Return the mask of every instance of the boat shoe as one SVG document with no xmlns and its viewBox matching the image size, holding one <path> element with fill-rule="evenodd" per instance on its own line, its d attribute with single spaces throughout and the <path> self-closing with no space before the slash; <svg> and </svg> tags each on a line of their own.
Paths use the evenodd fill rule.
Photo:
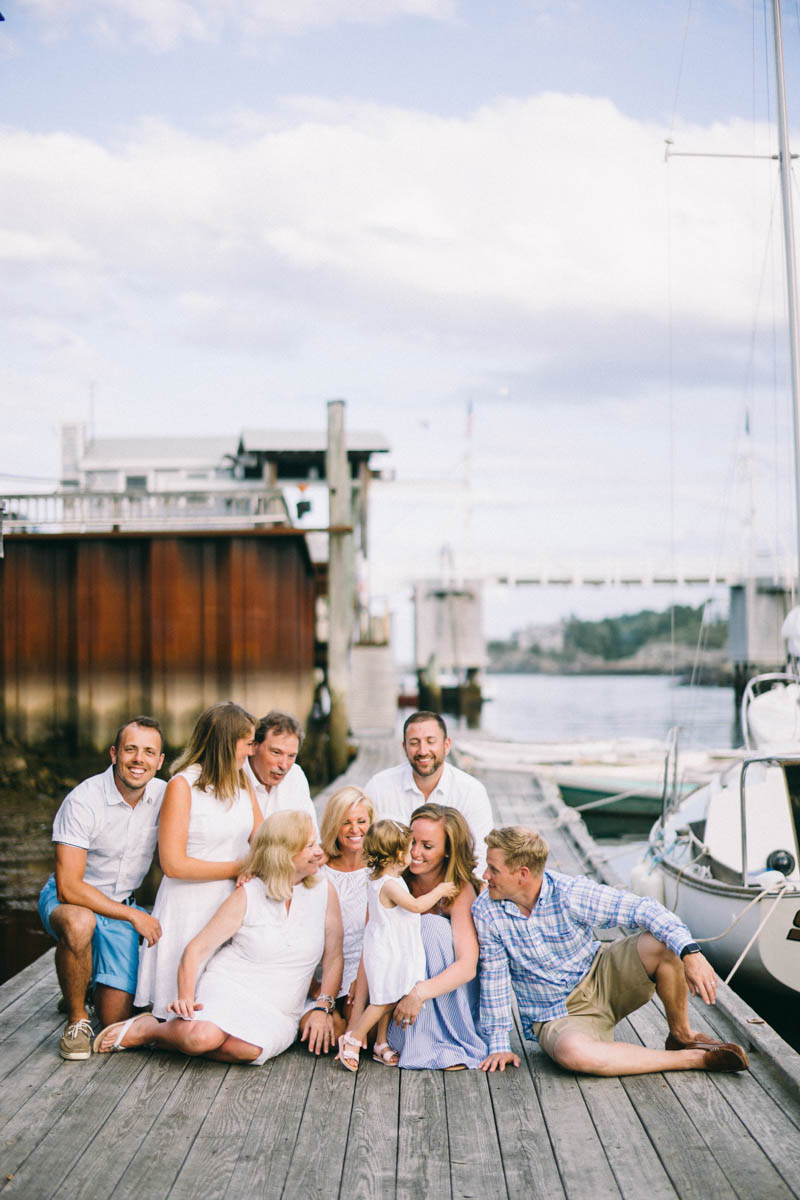
<svg viewBox="0 0 800 1200">
<path fill-rule="evenodd" d="M 715 1072 L 732 1072 L 746 1069 L 750 1066 L 748 1056 L 742 1047 L 734 1043 L 725 1043 L 702 1034 L 689 1041 L 682 1041 L 670 1034 L 665 1041 L 665 1049 L 669 1051 L 677 1051 L 689 1049 L 700 1049 L 706 1052 L 702 1069 Z"/>
<path fill-rule="evenodd" d="M 680 1040 L 670 1032 L 665 1041 L 665 1049 L 669 1051 L 675 1051 L 689 1049 L 705 1049 L 714 1046 L 719 1046 L 725 1044 L 719 1039 L 700 1033 L 697 1034 L 692 1040 L 684 1041 Z"/>
<path fill-rule="evenodd" d="M 85 1018 L 75 1022 L 67 1024 L 59 1044 L 59 1053 L 62 1058 L 70 1061 L 87 1059 L 91 1056 L 92 1048 L 93 1030 L 89 1021 Z"/>
</svg>

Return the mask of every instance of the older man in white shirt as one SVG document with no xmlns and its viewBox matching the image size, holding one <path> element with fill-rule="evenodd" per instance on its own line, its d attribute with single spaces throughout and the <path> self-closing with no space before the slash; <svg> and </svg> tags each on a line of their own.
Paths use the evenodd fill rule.
<svg viewBox="0 0 800 1200">
<path fill-rule="evenodd" d="M 493 826 L 491 803 L 485 788 L 478 780 L 445 761 L 451 744 L 443 718 L 431 711 L 414 712 L 404 723 L 403 748 L 408 761 L 377 773 L 363 788 L 374 804 L 377 817 L 394 819 L 407 824 L 414 809 L 429 801 L 455 808 L 463 815 L 474 837 L 477 860 L 477 873 L 481 874 L 486 864 L 485 838 Z"/>
<path fill-rule="evenodd" d="M 272 710 L 255 726 L 254 747 L 245 765 L 245 773 L 254 789 L 258 803 L 264 818 L 279 810 L 298 810 L 307 812 L 311 818 L 316 836 L 318 832 L 316 811 L 310 796 L 309 786 L 303 770 L 295 761 L 304 735 L 301 726 L 293 716 L 279 710 Z"/>
<path fill-rule="evenodd" d="M 135 904 L 134 893 L 149 869 L 157 842 L 160 808 L 166 783 L 154 777 L 164 761 L 161 727 L 152 717 L 140 716 L 120 727 L 110 751 L 111 764 L 105 772 L 83 781 L 66 796 L 54 819 L 55 871 L 41 891 L 38 908 L 45 929 L 57 942 L 55 961 L 68 1019 L 58 1048 L 62 1058 L 72 1061 L 90 1058 L 93 1034 L 86 1007 L 87 987 L 94 984 L 94 1001 L 102 1026 L 125 1019 L 131 1015 L 137 977 L 140 936 L 153 945 L 161 936 L 160 922 Z"/>
</svg>

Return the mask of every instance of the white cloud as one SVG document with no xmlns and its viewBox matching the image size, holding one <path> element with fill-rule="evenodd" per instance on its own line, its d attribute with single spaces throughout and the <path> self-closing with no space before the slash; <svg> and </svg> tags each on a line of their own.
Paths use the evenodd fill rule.
<svg viewBox="0 0 800 1200">
<path fill-rule="evenodd" d="M 101 280 L 122 294 L 145 290 L 164 295 L 216 291 L 221 300 L 245 287 L 273 300 L 302 294 L 304 304 L 329 310 L 360 309 L 364 321 L 384 302 L 400 325 L 438 317 L 443 324 L 468 329 L 484 320 L 510 323 L 592 313 L 607 322 L 628 314 L 663 322 L 666 302 L 666 227 L 663 198 L 668 169 L 673 193 L 673 299 L 678 317 L 736 326 L 749 323 L 760 267 L 741 247 L 752 243 L 753 208 L 762 201 L 767 225 L 770 169 L 759 163 L 750 190 L 736 185 L 729 168 L 662 163 L 662 131 L 621 115 L 609 102 L 574 96 L 546 95 L 522 101 L 500 101 L 461 121 L 372 105 L 294 104 L 274 129 L 246 136 L 239 120 L 232 135 L 190 136 L 169 124 L 149 122 L 111 149 L 70 134 L 0 133 L 0 185 L 5 202 L 0 257 L 56 269 L 66 256 L 84 261 L 105 305 Z M 686 134 L 710 149 L 741 145 L 742 131 L 735 126 Z"/>
<path fill-rule="evenodd" d="M 101 41 L 122 41 L 130 37 L 155 51 L 168 51 L 184 41 L 215 42 L 228 31 L 248 38 L 330 27 L 340 23 L 377 24 L 405 16 L 420 17 L 439 21 L 452 19 L 455 12 L 455 0 L 25 0 L 28 6 L 36 10 L 46 24 L 51 37 L 79 20 Z"/>
</svg>

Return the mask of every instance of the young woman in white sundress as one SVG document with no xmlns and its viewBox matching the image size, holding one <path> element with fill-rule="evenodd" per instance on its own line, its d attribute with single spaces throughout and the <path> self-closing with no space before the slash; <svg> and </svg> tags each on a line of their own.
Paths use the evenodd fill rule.
<svg viewBox="0 0 800 1200">
<path fill-rule="evenodd" d="M 364 838 L 363 850 L 370 872 L 367 888 L 368 900 L 368 920 L 364 935 L 362 956 L 369 992 L 369 1002 L 362 1015 L 339 1039 L 339 1061 L 350 1071 L 358 1070 L 359 1052 L 365 1046 L 368 1033 L 377 1025 L 377 1037 L 372 1057 L 388 1066 L 397 1066 L 398 1056 L 388 1045 L 387 1036 L 390 1017 L 398 1000 L 425 978 L 425 956 L 420 927 L 420 915 L 436 906 L 442 900 L 454 896 L 458 889 L 454 883 L 442 882 L 421 898 L 412 897 L 402 876 L 411 860 L 411 832 L 408 827 L 391 820 L 381 820 L 372 825 Z"/>
<path fill-rule="evenodd" d="M 321 823 L 320 842 L 327 859 L 320 871 L 334 886 L 338 894 L 342 916 L 344 965 L 341 988 L 335 1004 L 338 1018 L 349 1022 L 352 1006 L 352 994 L 360 961 L 367 914 L 367 882 L 368 872 L 363 853 L 363 840 L 374 818 L 373 806 L 368 796 L 359 788 L 349 785 L 338 790 L 327 802 Z M 337 1019 L 337 1036 L 347 1027 Z M 313 985 L 311 995 L 316 995 Z"/>
<path fill-rule="evenodd" d="M 173 775 L 164 794 L 159 825 L 159 858 L 164 874 L 152 912 L 162 925 L 162 939 L 141 951 L 135 1006 L 151 1006 L 154 1017 L 166 1019 L 168 1005 L 176 996 L 178 964 L 185 947 L 234 889 L 235 880 L 249 851 L 250 840 L 263 819 L 242 767 L 253 745 L 254 719 L 246 710 L 229 701 L 210 706 L 198 719 L 188 746 L 172 767 Z"/>
</svg>

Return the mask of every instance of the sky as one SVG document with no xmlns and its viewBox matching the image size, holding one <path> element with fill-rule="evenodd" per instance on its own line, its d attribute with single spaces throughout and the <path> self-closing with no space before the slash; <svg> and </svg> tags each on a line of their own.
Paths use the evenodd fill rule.
<svg viewBox="0 0 800 1200">
<path fill-rule="evenodd" d="M 374 486 L 370 583 L 378 604 L 403 609 L 410 579 L 449 564 L 466 576 L 663 572 L 790 560 L 794 545 L 792 461 L 777 171 L 765 158 L 665 157 L 665 148 L 702 154 L 771 155 L 776 149 L 768 41 L 761 5 L 732 0 L 214 0 L 4 0 L 0 39 L 0 491 L 48 489 L 58 477 L 60 422 L 85 419 L 98 437 L 236 433 L 244 427 L 324 428 L 328 398 L 346 398 L 348 427 L 381 432 L 393 449 L 377 463 L 394 477 Z M 571 612 L 592 616 L 704 599 L 709 589 L 512 589 L 487 584 L 485 622 L 490 637 Z M 800 10 L 794 0 L 783 4 L 790 127 L 800 134 Z"/>
</svg>

